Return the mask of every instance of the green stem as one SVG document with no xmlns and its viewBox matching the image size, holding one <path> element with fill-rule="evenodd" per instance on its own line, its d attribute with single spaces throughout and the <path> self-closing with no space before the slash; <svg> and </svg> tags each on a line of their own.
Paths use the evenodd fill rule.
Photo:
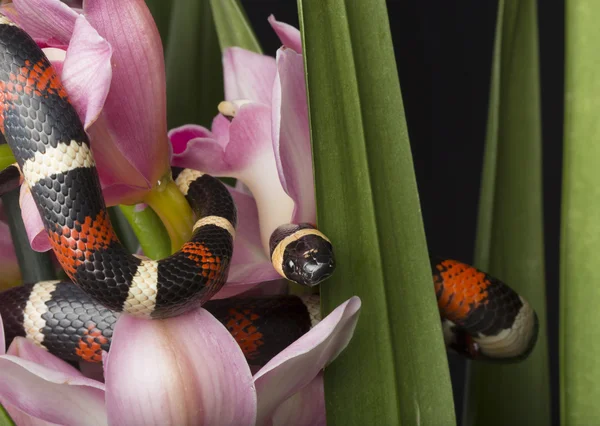
<svg viewBox="0 0 600 426">
<path fill-rule="evenodd" d="M 191 237 L 192 229 L 194 222 L 194 215 L 187 201 L 174 182 L 170 179 L 165 179 L 162 183 L 157 186 L 144 198 L 143 202 L 147 204 L 157 213 L 165 227 L 171 240 L 171 252 L 173 253 L 181 248 L 182 245 Z"/>
<path fill-rule="evenodd" d="M 2 170 L 12 164 L 16 162 L 16 160 L 9 146 L 5 144 L 1 144 L 0 147 L 0 170 Z"/>
<path fill-rule="evenodd" d="M 136 206 L 131 206 L 119 205 L 120 211 L 127 220 L 140 243 L 145 255 L 152 259 L 157 260 L 171 255 L 171 248 L 169 235 L 165 227 L 156 213 L 150 208 L 143 208 L 141 209 Z"/>
</svg>

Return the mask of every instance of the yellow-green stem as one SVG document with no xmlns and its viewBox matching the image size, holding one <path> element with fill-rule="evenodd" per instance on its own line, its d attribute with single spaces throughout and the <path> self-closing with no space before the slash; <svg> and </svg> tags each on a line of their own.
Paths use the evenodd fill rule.
<svg viewBox="0 0 600 426">
<path fill-rule="evenodd" d="M 183 244 L 191 237 L 194 220 L 194 214 L 184 196 L 179 190 L 174 182 L 170 179 L 163 181 L 158 185 L 144 198 L 143 202 L 149 205 L 158 215 L 165 226 L 171 240 L 171 252 L 173 253 L 180 249 Z"/>
<path fill-rule="evenodd" d="M 1 145 L 0 146 L 0 170 L 2 170 L 12 164 L 16 162 L 16 160 L 9 146 L 5 144 Z"/>
</svg>

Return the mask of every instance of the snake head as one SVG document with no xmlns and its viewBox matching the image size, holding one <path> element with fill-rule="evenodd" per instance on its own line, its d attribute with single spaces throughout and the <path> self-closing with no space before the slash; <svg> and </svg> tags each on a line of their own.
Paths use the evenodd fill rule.
<svg viewBox="0 0 600 426">
<path fill-rule="evenodd" d="M 284 277 L 294 282 L 311 287 L 316 285 L 331 276 L 335 268 L 335 259 L 332 244 L 323 234 L 310 224 L 303 223 L 301 224 L 288 224 L 278 227 L 271 236 L 270 242 L 272 263 L 276 270 Z"/>
</svg>

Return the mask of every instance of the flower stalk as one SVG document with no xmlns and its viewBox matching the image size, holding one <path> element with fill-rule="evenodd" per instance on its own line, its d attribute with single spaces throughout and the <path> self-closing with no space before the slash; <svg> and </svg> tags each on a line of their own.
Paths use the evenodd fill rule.
<svg viewBox="0 0 600 426">
<path fill-rule="evenodd" d="M 158 216 L 151 208 L 141 205 L 132 206 L 120 205 L 119 208 L 129 223 L 138 240 L 145 255 L 152 259 L 156 260 L 167 257 L 171 254 L 171 242 L 168 232 Z"/>
<path fill-rule="evenodd" d="M 10 165 L 16 162 L 16 160 L 10 149 L 10 148 L 7 144 L 4 144 L 0 145 L 0 170 L 4 169 Z"/>
<path fill-rule="evenodd" d="M 191 237 L 192 229 L 194 222 L 194 214 L 184 196 L 177 187 L 174 181 L 169 177 L 165 177 L 144 197 L 143 202 L 149 205 L 159 217 L 164 225 L 167 231 L 171 241 L 171 253 L 176 252 Z"/>
</svg>

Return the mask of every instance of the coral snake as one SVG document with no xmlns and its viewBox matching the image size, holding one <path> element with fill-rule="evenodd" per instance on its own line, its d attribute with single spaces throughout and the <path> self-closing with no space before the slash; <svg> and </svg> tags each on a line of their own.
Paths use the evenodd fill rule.
<svg viewBox="0 0 600 426">
<path fill-rule="evenodd" d="M 236 298 L 211 301 L 211 297 L 225 284 L 232 255 L 236 221 L 236 209 L 228 189 L 217 179 L 190 169 L 179 171 L 175 181 L 199 219 L 194 226 L 192 238 L 175 254 L 158 261 L 130 254 L 120 243 L 110 224 L 88 138 L 60 80 L 42 51 L 28 34 L 0 14 L 0 129 L 18 161 L 0 174 L 0 191 L 6 191 L 24 180 L 29 187 L 42 218 L 56 257 L 72 282 L 47 281 L 14 288 L 0 294 L 0 309 L 8 344 L 16 336 L 25 336 L 60 357 L 69 360 L 100 361 L 102 350 L 108 350 L 115 322 L 121 313 L 156 319 L 174 316 L 200 305 L 212 312 L 233 334 L 250 363 L 260 365 L 310 329 L 318 320 L 318 296 L 305 297 L 281 296 L 266 298 Z M 504 283 L 470 266 L 453 260 L 432 258 L 432 275 L 447 346 L 472 359 L 511 361 L 524 359 L 534 347 L 538 328 L 536 314 L 527 302 Z M 308 285 L 316 285 L 331 274 L 335 266 L 331 244 L 323 234 L 307 223 L 280 226 L 271 236 L 271 256 L 275 269 L 285 278 Z"/>
</svg>

